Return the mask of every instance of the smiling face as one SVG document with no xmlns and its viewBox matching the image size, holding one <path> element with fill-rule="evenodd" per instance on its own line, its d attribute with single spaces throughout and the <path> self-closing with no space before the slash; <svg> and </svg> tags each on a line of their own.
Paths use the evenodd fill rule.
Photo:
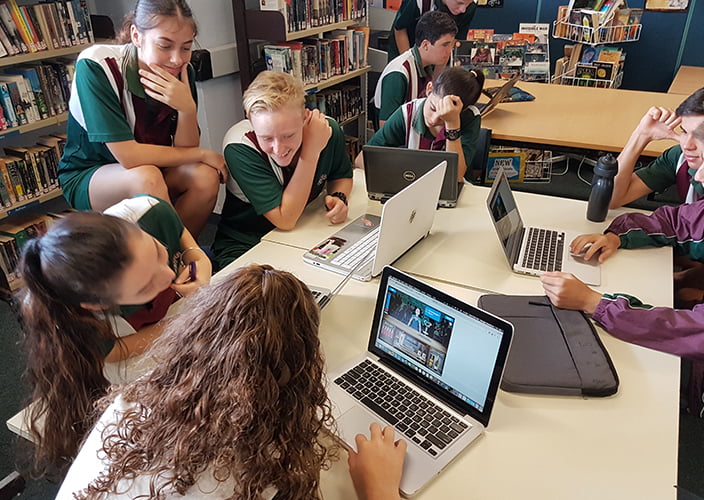
<svg viewBox="0 0 704 500">
<path fill-rule="evenodd" d="M 280 166 L 284 167 L 289 166 L 302 143 L 304 122 L 307 112 L 298 106 L 285 106 L 277 110 L 273 111 L 262 110 L 252 113 L 249 119 L 256 135 L 261 148 L 267 154 Z"/>
<path fill-rule="evenodd" d="M 681 133 L 679 136 L 679 140 L 682 151 L 688 164 L 689 168 L 697 169 L 701 170 L 701 168 L 704 164 L 704 138 L 702 138 L 700 130 L 704 127 L 704 115 L 686 115 L 681 117 Z M 696 179 L 701 182 L 704 178 L 704 173 L 697 172 Z"/>
<path fill-rule="evenodd" d="M 138 49 L 139 64 L 141 69 L 148 69 L 149 65 L 156 65 L 175 76 L 179 76 L 183 66 L 189 63 L 191 58 L 191 51 L 194 39 L 194 27 L 191 20 L 175 17 L 163 17 L 155 27 L 144 31 L 139 31 L 135 25 L 131 27 L 131 41 Z"/>
<path fill-rule="evenodd" d="M 169 255 L 164 245 L 147 233 L 141 230 L 131 232 L 127 246 L 132 257 L 131 261 L 117 280 L 114 286 L 116 293 L 114 301 L 118 305 L 143 304 L 152 300 L 160 293 L 169 287 L 175 278 L 175 273 L 169 265 Z"/>
</svg>

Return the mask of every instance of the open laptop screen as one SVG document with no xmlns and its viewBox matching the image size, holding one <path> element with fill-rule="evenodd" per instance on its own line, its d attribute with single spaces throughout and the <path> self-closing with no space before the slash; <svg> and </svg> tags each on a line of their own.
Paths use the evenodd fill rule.
<svg viewBox="0 0 704 500">
<path fill-rule="evenodd" d="M 497 175 L 495 179 L 487 201 L 488 208 L 501 243 L 505 253 L 512 266 L 520 249 L 524 227 L 508 181 L 501 170 Z"/>
<path fill-rule="evenodd" d="M 382 277 L 370 344 L 370 351 L 400 367 L 404 374 L 411 374 L 414 381 L 423 380 L 422 385 L 437 397 L 482 421 L 476 414 L 489 416 L 494 400 L 513 329 L 508 323 L 445 294 L 388 266 Z"/>
</svg>

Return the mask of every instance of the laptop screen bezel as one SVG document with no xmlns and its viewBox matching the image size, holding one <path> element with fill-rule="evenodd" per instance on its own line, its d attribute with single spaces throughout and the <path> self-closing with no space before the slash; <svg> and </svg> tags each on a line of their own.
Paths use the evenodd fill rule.
<svg viewBox="0 0 704 500">
<path fill-rule="evenodd" d="M 517 261 L 521 248 L 525 226 L 520 215 L 519 209 L 507 178 L 503 169 L 500 169 L 495 178 L 492 187 L 486 200 L 487 207 L 491 221 L 494 226 L 497 237 L 503 249 L 508 262 L 512 268 Z M 498 222 L 494 219 L 492 211 L 492 204 L 500 189 L 504 184 L 508 193 L 515 208 L 514 210 L 517 221 L 516 228 L 511 233 L 507 239 L 506 245 L 504 245 L 501 239 L 501 234 L 498 226 Z M 509 213 L 507 211 L 507 218 Z"/>
<path fill-rule="evenodd" d="M 371 332 L 368 345 L 368 351 L 379 357 L 380 361 L 389 366 L 409 380 L 460 413 L 467 414 L 484 426 L 488 426 L 506 361 L 513 334 L 513 326 L 508 322 L 491 314 L 447 294 L 390 266 L 385 266 L 381 275 Z M 430 381 L 389 354 L 376 346 L 377 333 L 383 316 L 386 292 L 390 277 L 416 288 L 446 304 L 493 326 L 502 331 L 502 337 L 483 409 L 478 409 Z"/>
</svg>

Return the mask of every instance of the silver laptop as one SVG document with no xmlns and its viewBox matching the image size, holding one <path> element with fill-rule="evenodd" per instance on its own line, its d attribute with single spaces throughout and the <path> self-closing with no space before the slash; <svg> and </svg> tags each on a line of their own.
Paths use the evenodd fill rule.
<svg viewBox="0 0 704 500">
<path fill-rule="evenodd" d="M 308 285 L 308 286 L 316 301 L 320 309 L 323 310 L 339 293 L 352 277 L 364 263 L 364 258 L 368 257 L 368 255 L 362 258 L 357 265 L 349 270 L 349 271 L 333 290 L 313 285 Z M 371 254 L 371 249 L 369 254 Z"/>
<path fill-rule="evenodd" d="M 363 259 L 364 263 L 352 277 L 362 281 L 367 281 L 381 273 L 384 266 L 393 262 L 416 243 L 428 234 L 433 222 L 447 163 L 441 163 L 391 198 L 384 204 L 381 217 L 369 214 L 363 215 L 305 253 L 303 257 L 305 262 L 345 275 Z"/>
<path fill-rule="evenodd" d="M 476 103 L 475 106 L 480 112 L 481 116 L 483 117 L 490 113 L 504 98 L 508 96 L 511 90 L 520 78 L 520 73 L 506 82 L 490 99 L 488 103 Z"/>
<path fill-rule="evenodd" d="M 393 268 L 386 266 L 382 274 L 367 352 L 328 376 L 329 390 L 340 438 L 348 447 L 355 448 L 355 436 L 360 433 L 368 435 L 370 422 L 392 425 L 409 444 L 401 482 L 401 492 L 407 496 L 413 495 L 433 478 L 473 441 L 482 434 L 490 419 L 513 333 L 512 324 L 471 306 Z"/>
<path fill-rule="evenodd" d="M 500 169 L 497 174 L 487 200 L 487 205 L 498 236 L 512 270 L 522 274 L 539 275 L 547 271 L 562 271 L 571 273 L 584 282 L 591 285 L 599 285 L 601 281 L 601 269 L 595 258 L 587 261 L 570 253 L 569 243 L 579 234 L 575 232 L 524 226 L 504 171 Z"/>
<path fill-rule="evenodd" d="M 411 149 L 364 145 L 363 149 L 365 177 L 367 192 L 370 199 L 384 202 L 423 175 L 442 161 L 447 161 L 447 167 L 440 195 L 439 206 L 446 208 L 456 207 L 459 194 L 464 183 L 458 181 L 458 154 L 453 152 Z"/>
</svg>

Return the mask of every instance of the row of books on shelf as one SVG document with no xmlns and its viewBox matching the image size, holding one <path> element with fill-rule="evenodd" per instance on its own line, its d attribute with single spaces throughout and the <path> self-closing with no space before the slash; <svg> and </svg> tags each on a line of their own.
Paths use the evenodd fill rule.
<svg viewBox="0 0 704 500">
<path fill-rule="evenodd" d="M 11 291 L 17 290 L 21 285 L 21 280 L 17 268 L 24 244 L 30 239 L 43 235 L 53 224 L 72 210 L 63 212 L 40 214 L 26 214 L 15 217 L 11 220 L 0 223 L 0 269 Z M 0 279 L 0 287 L 4 280 Z"/>
<path fill-rule="evenodd" d="M 520 74 L 523 80 L 540 81 L 549 81 L 550 75 L 550 64 L 548 43 L 532 33 L 496 34 L 491 30 L 471 30 L 479 33 L 472 33 L 474 40 L 458 41 L 452 55 L 452 64 L 469 69 L 480 70 L 484 72 L 486 78 L 510 78 L 516 74 Z"/>
<path fill-rule="evenodd" d="M 558 13 L 553 34 L 557 37 L 591 44 L 633 41 L 640 39 L 642 8 L 628 8 L 625 0 L 615 0 L 609 5 L 618 7 L 610 10 L 576 9 L 569 10 L 569 6 L 558 6 Z M 601 0 L 588 0 L 597 3 Z"/>
<path fill-rule="evenodd" d="M 0 4 L 0 57 L 50 50 L 56 50 L 61 48 L 92 43 L 94 39 L 91 22 L 86 0 L 44 1 L 30 5 L 18 5 L 17 0 L 2 0 Z"/>
<path fill-rule="evenodd" d="M 619 47 L 606 46 L 594 47 L 579 43 L 565 46 L 565 55 L 556 61 L 554 83 L 583 86 L 604 87 L 618 87 L 624 64 L 626 55 Z"/>
<path fill-rule="evenodd" d="M 53 60 L 40 63 L 32 63 L 9 67 L 0 72 L 0 131 L 46 119 L 61 114 L 67 110 L 74 69 L 74 61 L 62 60 Z"/>
<path fill-rule="evenodd" d="M 0 211 L 6 211 L 58 188 L 58 164 L 62 154 L 65 143 L 65 135 L 61 134 L 40 136 L 37 140 L 37 144 L 25 147 L 4 147 L 4 156 L 0 156 Z"/>
<path fill-rule="evenodd" d="M 313 38 L 265 45 L 263 49 L 267 70 L 283 71 L 292 74 L 307 84 L 314 84 L 332 77 L 362 68 L 367 65 L 367 55 L 370 31 L 368 27 L 351 27 L 345 30 L 334 30 L 326 33 L 324 38 Z"/>
<path fill-rule="evenodd" d="M 361 93 L 360 86 L 356 85 L 343 85 L 339 87 L 323 90 L 306 96 L 306 107 L 310 109 L 318 109 L 322 113 L 334 119 L 340 123 L 358 116 L 363 112 L 363 103 Z"/>
<path fill-rule="evenodd" d="M 295 32 L 349 20 L 358 20 L 366 17 L 367 7 L 367 0 L 260 0 L 260 10 L 279 11 L 284 17 L 288 32 Z"/>
</svg>

